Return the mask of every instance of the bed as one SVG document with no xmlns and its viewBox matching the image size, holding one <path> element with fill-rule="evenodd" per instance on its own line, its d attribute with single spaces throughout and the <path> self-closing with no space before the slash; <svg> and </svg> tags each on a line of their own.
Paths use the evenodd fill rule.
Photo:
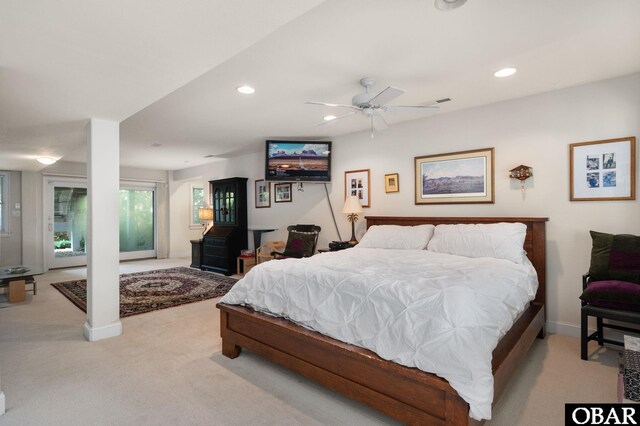
<svg viewBox="0 0 640 426">
<path fill-rule="evenodd" d="M 469 416 L 469 405 L 446 380 L 433 374 L 385 360 L 369 350 L 334 339 L 284 319 L 264 314 L 244 306 L 219 303 L 221 319 L 222 354 L 230 358 L 238 357 L 243 347 L 357 401 L 364 403 L 404 423 L 411 424 L 443 424 L 460 425 L 475 423 Z M 497 401 L 513 373 L 536 337 L 544 338 L 545 262 L 545 218 L 471 217 L 467 218 L 391 217 L 367 216 L 367 227 L 375 225 L 391 225 L 414 226 L 425 224 L 462 224 L 521 223 L 526 226 L 524 249 L 538 276 L 538 286 L 534 298 L 498 343 L 492 353 L 491 368 L 493 375 L 493 402 Z"/>
</svg>

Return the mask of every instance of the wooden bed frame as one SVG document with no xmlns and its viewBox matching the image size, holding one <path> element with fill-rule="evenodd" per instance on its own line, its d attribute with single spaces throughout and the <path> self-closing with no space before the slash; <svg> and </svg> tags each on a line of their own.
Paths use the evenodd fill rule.
<svg viewBox="0 0 640 426">
<path fill-rule="evenodd" d="M 221 316 L 222 354 L 230 358 L 237 358 L 243 347 L 321 384 L 354 400 L 361 402 L 406 424 L 461 425 L 480 423 L 468 417 L 469 406 L 445 380 L 433 374 L 384 360 L 368 350 L 344 343 L 299 326 L 289 321 L 262 314 L 246 307 L 217 303 Z M 374 225 L 462 224 L 477 223 L 520 222 L 528 226 L 524 247 L 538 274 L 539 288 L 534 301 L 503 338 L 493 352 L 494 405 L 505 388 L 510 378 L 536 338 L 544 338 L 545 316 L 544 312 L 545 290 L 545 223 L 547 218 L 479 217 L 454 218 L 450 217 L 392 217 L 366 216 L 367 227 Z"/>
</svg>

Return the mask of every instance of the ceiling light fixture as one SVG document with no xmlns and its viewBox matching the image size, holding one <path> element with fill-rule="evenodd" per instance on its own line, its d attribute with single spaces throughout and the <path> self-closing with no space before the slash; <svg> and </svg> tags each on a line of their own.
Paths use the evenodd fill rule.
<svg viewBox="0 0 640 426">
<path fill-rule="evenodd" d="M 507 67 L 509 68 L 504 68 L 499 70 L 494 73 L 494 76 L 499 78 L 506 77 L 510 76 L 516 73 L 516 68 Z"/>
<path fill-rule="evenodd" d="M 334 115 L 328 115 L 324 117 L 323 116 L 324 121 L 331 121 L 336 119 L 337 117 Z"/>
<path fill-rule="evenodd" d="M 435 6 L 438 10 L 445 11 L 451 10 L 459 7 L 466 3 L 467 0 L 435 0 Z"/>
<path fill-rule="evenodd" d="M 253 94 L 255 91 L 256 90 L 252 87 L 245 85 L 244 85 L 236 88 L 237 91 L 242 94 Z"/>
<path fill-rule="evenodd" d="M 35 160 L 44 165 L 49 165 L 53 164 L 58 161 L 57 160 L 53 158 L 49 157 L 40 157 Z"/>
</svg>

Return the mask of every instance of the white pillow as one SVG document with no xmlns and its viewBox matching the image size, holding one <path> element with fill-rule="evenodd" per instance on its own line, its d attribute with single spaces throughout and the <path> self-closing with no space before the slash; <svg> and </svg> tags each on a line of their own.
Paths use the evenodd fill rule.
<svg viewBox="0 0 640 426">
<path fill-rule="evenodd" d="M 440 225 L 436 226 L 434 234 L 428 245 L 428 250 L 436 252 L 476 258 L 481 257 L 489 257 L 508 260 L 520 264 L 524 262 L 525 253 L 523 246 L 526 234 L 526 225 L 519 223 L 496 223 L 494 224 L 472 224 Z"/>
<path fill-rule="evenodd" d="M 394 225 L 372 225 L 367 231 L 361 240 L 357 247 L 362 248 L 402 249 L 410 249 L 421 250 L 426 248 L 428 243 L 432 236 L 435 227 L 432 225 L 407 226 Z"/>
</svg>

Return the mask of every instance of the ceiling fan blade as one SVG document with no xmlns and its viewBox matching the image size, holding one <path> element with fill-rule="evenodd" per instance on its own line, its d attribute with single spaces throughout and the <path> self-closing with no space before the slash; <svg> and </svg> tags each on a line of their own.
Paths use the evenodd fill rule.
<svg viewBox="0 0 640 426">
<path fill-rule="evenodd" d="M 383 108 L 384 111 L 390 113 L 416 113 L 429 115 L 434 114 L 438 112 L 440 108 L 437 106 L 425 106 L 418 105 L 414 106 L 387 106 Z"/>
<path fill-rule="evenodd" d="M 379 114 L 376 114 L 372 115 L 372 123 L 375 130 L 379 131 L 387 129 L 389 126 L 385 119 L 380 115 Z"/>
<path fill-rule="evenodd" d="M 383 90 L 370 100 L 368 104 L 375 105 L 384 105 L 397 97 L 401 95 L 406 92 L 404 90 L 392 87 L 389 86 Z"/>
<path fill-rule="evenodd" d="M 323 120 L 323 121 L 316 124 L 313 126 L 320 126 L 329 124 L 335 122 L 335 121 L 357 113 L 357 111 L 353 111 L 339 116 L 331 120 Z"/>
<path fill-rule="evenodd" d="M 356 106 L 352 105 L 340 104 L 330 103 L 320 102 L 310 101 L 306 101 L 305 104 L 317 105 L 335 107 L 348 108 L 353 109 L 360 110 L 360 108 Z"/>
</svg>

